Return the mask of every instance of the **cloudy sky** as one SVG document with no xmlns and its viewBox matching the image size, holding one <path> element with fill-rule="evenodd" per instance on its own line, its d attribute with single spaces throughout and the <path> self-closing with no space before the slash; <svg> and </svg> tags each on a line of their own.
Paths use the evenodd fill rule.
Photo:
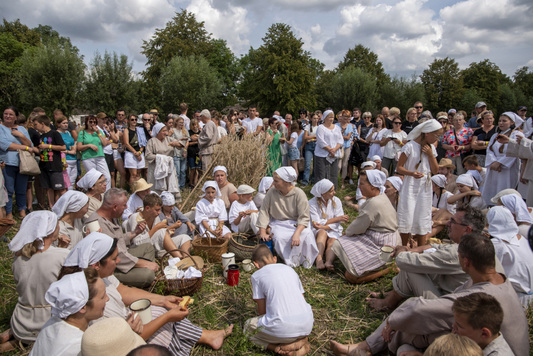
<svg viewBox="0 0 533 356">
<path fill-rule="evenodd" d="M 487 58 L 498 65 L 504 73 L 512 76 L 516 69 L 525 66 L 533 67 L 533 0 L 405 0 L 399 1 L 383 0 L 129 0 L 19 0 L 0 2 L 0 14 L 9 21 L 19 19 L 30 28 L 42 24 L 50 25 L 62 35 L 70 37 L 89 63 L 95 52 L 113 51 L 128 55 L 136 71 L 144 70 L 145 59 L 141 52 L 142 40 L 150 39 L 156 28 L 163 28 L 176 12 L 186 9 L 194 13 L 214 37 L 224 39 L 237 56 L 246 53 L 250 47 L 258 48 L 271 23 L 281 22 L 289 24 L 297 36 L 303 39 L 305 49 L 331 69 L 335 67 L 349 49 L 360 43 L 377 53 L 387 72 L 392 75 L 410 76 L 415 72 L 418 76 L 435 58 L 454 57 L 462 68 Z"/>
</svg>

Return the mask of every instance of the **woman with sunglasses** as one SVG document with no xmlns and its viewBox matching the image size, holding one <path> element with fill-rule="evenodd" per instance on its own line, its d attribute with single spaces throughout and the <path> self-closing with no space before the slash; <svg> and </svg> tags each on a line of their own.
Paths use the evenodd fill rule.
<svg viewBox="0 0 533 356">
<path fill-rule="evenodd" d="M 402 130 L 402 122 L 400 117 L 395 117 L 392 121 L 393 128 L 388 130 L 383 133 L 382 138 L 380 144 L 381 147 L 384 147 L 383 152 L 383 156 L 382 167 L 388 170 L 389 176 L 393 176 L 396 169 L 397 162 L 396 157 L 401 150 L 405 142 L 407 142 L 407 133 Z"/>
<path fill-rule="evenodd" d="M 144 152 L 144 147 L 141 147 L 137 129 L 137 119 L 136 115 L 130 115 L 128 120 L 127 127 L 123 132 L 123 145 L 125 149 L 124 167 L 130 172 L 130 186 L 133 186 L 134 182 L 140 179 L 140 173 L 141 169 L 145 168 Z"/>
<path fill-rule="evenodd" d="M 471 145 L 474 150 L 474 154 L 478 159 L 480 166 L 484 167 L 487 151 L 488 144 L 491 138 L 496 132 L 496 127 L 494 124 L 494 115 L 492 111 L 484 111 L 480 116 L 478 121 L 482 126 L 474 131 Z"/>
<path fill-rule="evenodd" d="M 110 188 L 111 178 L 110 174 L 103 150 L 103 147 L 109 144 L 108 140 L 97 127 L 97 117 L 90 115 L 86 118 L 84 130 L 79 133 L 77 141 L 77 150 L 81 152 L 81 159 L 86 172 L 90 171 L 93 168 L 102 173 L 105 177 L 107 184 L 106 190 Z"/>
</svg>

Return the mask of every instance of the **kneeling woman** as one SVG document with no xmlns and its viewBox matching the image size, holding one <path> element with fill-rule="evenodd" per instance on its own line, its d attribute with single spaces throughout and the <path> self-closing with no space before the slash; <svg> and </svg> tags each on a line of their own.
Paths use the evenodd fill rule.
<svg viewBox="0 0 533 356">
<path fill-rule="evenodd" d="M 309 226 L 310 221 L 309 204 L 305 193 L 301 189 L 294 186 L 298 176 L 297 172 L 291 167 L 281 167 L 273 173 L 273 189 L 268 190 L 260 210 L 257 224 L 262 241 L 267 241 L 271 239 L 266 230 L 270 225 L 275 249 L 278 255 L 282 257 L 287 265 L 291 267 L 304 266 L 304 268 L 311 268 L 318 254 L 318 250 L 314 236 Z"/>
<path fill-rule="evenodd" d="M 335 195 L 335 189 L 333 183 L 327 179 L 322 179 L 313 186 L 311 193 L 314 197 L 309 201 L 312 229 L 315 235 L 319 252 L 316 261 L 316 267 L 320 270 L 326 268 L 333 271 L 333 263 L 335 255 L 331 250 L 331 246 L 335 240 L 341 236 L 343 231 L 341 223 L 349 220 L 348 216 L 344 214 L 341 201 Z M 323 261 L 324 250 L 326 250 L 325 258 L 326 262 Z"/>
<path fill-rule="evenodd" d="M 65 276 L 58 281 L 51 284 L 45 296 L 46 301 L 51 305 L 51 312 L 52 316 L 44 326 L 39 335 L 29 356 L 47 356 L 51 355 L 76 356 L 81 352 L 82 337 L 90 322 L 100 318 L 104 315 L 105 306 L 109 298 L 106 293 L 105 285 L 95 269 L 89 267 L 83 271 Z"/>
<path fill-rule="evenodd" d="M 360 171 L 359 188 L 368 201 L 360 208 L 359 215 L 348 227 L 345 235 L 333 242 L 332 250 L 346 268 L 345 276 L 348 281 L 355 284 L 368 282 L 388 272 L 388 269 L 384 269 L 385 263 L 378 258 L 381 249 L 384 245 L 397 246 L 397 223 L 396 212 L 389 199 L 385 194 L 379 194 L 387 179 L 383 172 L 376 170 Z"/>
<path fill-rule="evenodd" d="M 201 236 L 207 235 L 208 237 L 223 238 L 227 238 L 231 237 L 231 231 L 224 225 L 225 221 L 228 221 L 228 215 L 226 210 L 224 201 L 221 198 L 221 194 L 217 184 L 215 181 L 206 181 L 201 189 L 204 193 L 203 198 L 196 205 L 195 221 L 199 227 Z"/>
</svg>

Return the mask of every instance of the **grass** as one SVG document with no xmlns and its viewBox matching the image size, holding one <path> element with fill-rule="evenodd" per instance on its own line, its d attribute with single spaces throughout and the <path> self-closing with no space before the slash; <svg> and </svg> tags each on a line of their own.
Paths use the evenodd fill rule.
<svg viewBox="0 0 533 356">
<path fill-rule="evenodd" d="M 392 288 L 392 273 L 368 284 L 360 285 L 351 285 L 344 280 L 344 266 L 336 259 L 334 272 L 324 272 L 313 269 L 296 268 L 306 292 L 304 296 L 313 309 L 315 321 L 313 330 L 309 338 L 311 345 L 310 355 L 333 355 L 329 348 L 329 340 L 333 339 L 345 343 L 353 343 L 363 340 L 386 318 L 388 314 L 371 310 L 365 301 L 371 291 L 386 291 Z M 226 341 L 219 352 L 203 346 L 195 346 L 192 355 L 268 355 L 273 353 L 264 351 L 252 344 L 242 332 L 242 328 L 246 320 L 255 316 L 255 304 L 252 300 L 252 292 L 250 280 L 251 273 L 241 270 L 239 286 L 233 287 L 227 286 L 223 277 L 221 265 L 207 263 L 202 289 L 194 295 L 195 303 L 191 307 L 190 321 L 206 329 L 219 329 L 230 323 L 235 325 L 233 333 Z M 0 297 L 2 301 L 0 309 L 0 330 L 2 331 L 9 327 L 10 317 L 16 303 L 17 296 L 11 270 L 12 256 L 5 243 L 0 243 Z M 344 196 L 355 194 L 355 186 L 338 191 L 337 196 L 342 200 Z M 533 325 L 533 311 L 531 308 L 528 313 L 531 340 Z M 344 211 L 353 219 L 358 215 L 354 210 L 348 208 Z M 18 224 L 6 235 L 11 239 L 18 229 Z M 29 351 L 16 351 L 6 355 L 26 355 Z M 309 195 L 310 187 L 305 187 L 304 191 Z"/>
</svg>

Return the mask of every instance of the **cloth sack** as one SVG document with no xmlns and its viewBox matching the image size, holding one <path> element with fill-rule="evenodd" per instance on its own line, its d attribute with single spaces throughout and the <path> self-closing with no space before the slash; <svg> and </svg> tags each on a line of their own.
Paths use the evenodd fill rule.
<svg viewBox="0 0 533 356">
<path fill-rule="evenodd" d="M 19 158 L 20 161 L 19 166 L 19 173 L 26 175 L 39 175 L 41 172 L 38 164 L 33 153 L 29 151 L 23 150 L 18 150 Z"/>
</svg>

